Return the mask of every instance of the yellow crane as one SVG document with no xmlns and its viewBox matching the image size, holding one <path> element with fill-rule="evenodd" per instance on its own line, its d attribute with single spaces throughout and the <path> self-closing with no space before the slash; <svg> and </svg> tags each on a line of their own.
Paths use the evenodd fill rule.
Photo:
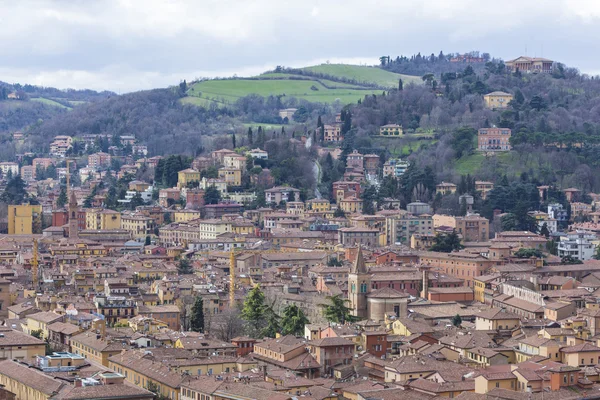
<svg viewBox="0 0 600 400">
<path fill-rule="evenodd" d="M 38 242 L 37 238 L 33 238 L 33 250 L 32 265 L 33 285 L 33 289 L 38 291 L 39 287 L 39 280 L 38 259 Z"/>
</svg>

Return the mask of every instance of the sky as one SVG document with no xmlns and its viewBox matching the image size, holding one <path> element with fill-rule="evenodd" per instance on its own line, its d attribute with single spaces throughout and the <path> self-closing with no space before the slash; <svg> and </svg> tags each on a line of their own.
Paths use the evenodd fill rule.
<svg viewBox="0 0 600 400">
<path fill-rule="evenodd" d="M 91 0 L 2 0 L 0 11 L 0 81 L 25 83 L 62 88 L 109 90 L 121 93 L 166 86 L 203 77 L 251 76 L 280 65 L 294 68 L 328 62 L 376 65 L 380 55 L 401 55 L 479 51 L 507 60 L 523 55 L 547 57 L 590 74 L 600 74 L 600 52 L 595 51 L 600 33 L 600 0 L 546 0 L 537 2 L 518 0 L 360 0 Z"/>
</svg>

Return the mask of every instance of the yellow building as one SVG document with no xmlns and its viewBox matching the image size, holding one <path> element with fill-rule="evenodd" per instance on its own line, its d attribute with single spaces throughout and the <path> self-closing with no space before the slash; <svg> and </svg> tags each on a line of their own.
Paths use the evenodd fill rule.
<svg viewBox="0 0 600 400">
<path fill-rule="evenodd" d="M 512 390 L 516 390 L 517 377 L 511 372 L 487 372 L 484 370 L 481 374 L 475 378 L 475 393 L 481 394 L 485 394 L 491 390 L 496 388 Z"/>
<path fill-rule="evenodd" d="M 189 187 L 190 184 L 196 184 L 200 182 L 200 172 L 193 169 L 186 169 L 178 172 L 178 180 L 177 187 L 180 188 Z"/>
<path fill-rule="evenodd" d="M 401 125 L 395 124 L 388 124 L 380 127 L 379 134 L 380 136 L 391 137 L 398 137 L 403 135 L 403 129 Z"/>
<path fill-rule="evenodd" d="M 590 343 L 586 342 L 578 345 L 566 347 L 560 349 L 563 358 L 562 362 L 568 366 L 575 367 L 594 366 L 600 362 L 600 348 Z"/>
<path fill-rule="evenodd" d="M 346 213 L 362 213 L 363 201 L 354 196 L 350 196 L 339 201 L 338 206 Z"/>
<path fill-rule="evenodd" d="M 325 212 L 329 211 L 330 209 L 330 203 L 328 200 L 324 199 L 311 199 L 313 200 L 308 200 L 306 203 L 306 211 Z"/>
<path fill-rule="evenodd" d="M 441 194 L 443 195 L 452 194 L 456 193 L 457 187 L 455 184 L 446 182 L 440 182 L 442 183 L 436 185 L 436 194 Z"/>
<path fill-rule="evenodd" d="M 225 180 L 227 186 L 241 186 L 241 170 L 235 168 L 226 167 L 218 169 L 218 175 L 219 179 Z"/>
<path fill-rule="evenodd" d="M 8 235 L 28 235 L 41 233 L 42 229 L 42 205 L 29 205 L 8 205 Z"/>
<path fill-rule="evenodd" d="M 493 308 L 476 314 L 476 330 L 488 331 L 497 330 L 513 330 L 520 327 L 520 317 L 516 314 L 504 310 L 499 308 Z"/>
<path fill-rule="evenodd" d="M 116 211 L 105 209 L 87 209 L 86 212 L 86 229 L 91 230 L 113 230 L 121 228 L 121 214 Z"/>
<path fill-rule="evenodd" d="M 126 230 L 131 233 L 133 238 L 136 239 L 144 238 L 147 236 L 154 234 L 154 229 L 156 226 L 155 220 L 152 218 L 140 215 L 121 215 L 121 229 Z"/>
<path fill-rule="evenodd" d="M 44 341 L 22 332 L 8 328 L 0 328 L 0 332 L 2 335 L 0 338 L 0 359 L 31 359 L 38 355 L 45 355 L 46 347 L 45 348 L 46 343 Z"/>
<path fill-rule="evenodd" d="M 507 108 L 510 101 L 513 100 L 513 95 L 503 92 L 499 91 L 495 91 L 488 94 L 484 95 L 484 102 L 486 107 L 491 109 L 502 108 Z"/>
<path fill-rule="evenodd" d="M 181 210 L 177 210 L 173 212 L 173 220 L 175 223 L 186 222 L 191 220 L 198 219 L 202 216 L 201 215 L 200 211 L 183 209 Z"/>
<path fill-rule="evenodd" d="M 97 337 L 96 332 L 84 332 L 78 335 L 72 337 L 70 341 L 72 352 L 83 356 L 87 359 L 93 361 L 106 367 L 109 367 L 109 357 L 120 354 L 123 348 L 121 342 L 108 342 L 107 340 Z"/>
<path fill-rule="evenodd" d="M 53 312 L 47 311 L 43 311 L 37 313 L 31 314 L 26 317 L 26 323 L 22 324 L 23 332 L 24 332 L 30 335 L 34 332 L 38 331 L 41 332 L 41 339 L 45 339 L 49 337 L 49 333 L 47 327 L 54 322 L 62 320 L 62 316 Z"/>
<path fill-rule="evenodd" d="M 19 363 L 12 360 L 5 360 L 0 362 L 0 384 L 6 390 L 15 394 L 17 400 L 44 400 L 55 399 L 58 392 L 65 384 L 47 375 L 42 372 Z"/>
</svg>

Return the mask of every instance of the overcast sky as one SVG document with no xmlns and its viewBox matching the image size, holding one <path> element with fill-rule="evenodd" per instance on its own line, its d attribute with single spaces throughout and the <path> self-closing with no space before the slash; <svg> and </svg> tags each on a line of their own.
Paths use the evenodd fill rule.
<svg viewBox="0 0 600 400">
<path fill-rule="evenodd" d="M 3 0 L 0 4 L 0 80 L 66 88 L 87 88 L 125 92 L 177 84 L 180 80 L 206 77 L 256 74 L 277 65 L 306 66 L 327 61 L 375 64 L 380 55 L 409 55 L 419 51 L 423 54 L 479 50 L 507 60 L 521 55 L 542 56 L 560 61 L 588 73 L 600 73 L 600 57 L 598 41 L 600 34 L 600 0 L 546 0 L 542 1 L 504 0 L 495 2 L 479 0 L 189 0 Z"/>
</svg>

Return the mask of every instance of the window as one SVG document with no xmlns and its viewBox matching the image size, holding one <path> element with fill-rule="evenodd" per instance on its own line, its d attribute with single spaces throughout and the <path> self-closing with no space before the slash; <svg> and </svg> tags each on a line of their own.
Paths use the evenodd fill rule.
<svg viewBox="0 0 600 400">
<path fill-rule="evenodd" d="M 496 382 L 495 385 L 496 388 L 499 388 L 500 387 L 500 383 L 498 382 Z"/>
</svg>

